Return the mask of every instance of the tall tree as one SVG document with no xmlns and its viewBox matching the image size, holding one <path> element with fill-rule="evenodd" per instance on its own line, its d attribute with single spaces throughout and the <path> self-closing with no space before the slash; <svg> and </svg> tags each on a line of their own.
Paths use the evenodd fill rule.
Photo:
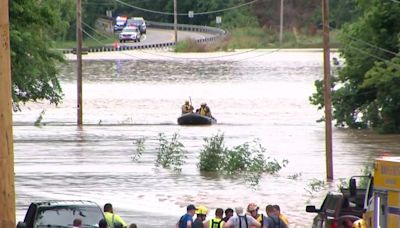
<svg viewBox="0 0 400 228">
<path fill-rule="evenodd" d="M 338 126 L 348 126 L 352 128 L 362 128 L 371 127 L 387 133 L 400 133 L 400 60 L 398 56 L 399 48 L 400 22 L 400 4 L 393 1 L 369 0 L 358 0 L 359 8 L 363 15 L 355 22 L 344 27 L 342 31 L 341 39 L 343 46 L 340 50 L 341 55 L 345 60 L 345 66 L 340 70 L 338 75 L 333 75 L 332 96 L 332 101 L 334 109 L 333 116 Z M 321 108 L 323 107 L 323 95 L 322 80 L 315 83 L 318 91 L 311 98 L 311 102 Z"/>
<path fill-rule="evenodd" d="M 56 31 L 60 31 L 64 21 L 60 16 L 59 8 L 54 6 L 58 4 L 53 4 L 53 0 L 44 0 L 40 1 L 34 0 L 14 0 L 10 2 L 10 30 L 11 52 L 12 84 L 12 93 L 13 101 L 17 104 L 21 102 L 43 100 L 47 100 L 58 105 L 62 98 L 62 91 L 57 78 L 57 64 L 63 61 L 62 54 L 55 50 L 51 49 L 52 43 L 50 38 Z"/>
</svg>

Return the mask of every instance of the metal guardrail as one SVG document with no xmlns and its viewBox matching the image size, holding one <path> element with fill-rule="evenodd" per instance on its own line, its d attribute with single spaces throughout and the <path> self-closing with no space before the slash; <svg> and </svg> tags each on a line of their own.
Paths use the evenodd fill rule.
<svg viewBox="0 0 400 228">
<path fill-rule="evenodd" d="M 207 26 L 190 25 L 182 24 L 177 24 L 177 29 L 181 31 L 189 31 L 207 33 L 215 35 L 210 37 L 195 40 L 199 43 L 214 42 L 223 38 L 228 34 L 225 30 L 219 28 Z M 160 48 L 171 47 L 177 44 L 173 42 L 158 43 L 129 46 L 121 45 L 117 48 L 112 45 L 97 46 L 93 47 L 86 48 L 82 48 L 82 52 L 102 52 L 119 51 L 128 50 L 143 49 L 156 48 Z M 146 23 L 147 27 L 166 29 L 174 29 L 174 24 L 148 21 Z M 64 54 L 76 53 L 76 48 L 71 49 L 61 49 Z"/>
</svg>

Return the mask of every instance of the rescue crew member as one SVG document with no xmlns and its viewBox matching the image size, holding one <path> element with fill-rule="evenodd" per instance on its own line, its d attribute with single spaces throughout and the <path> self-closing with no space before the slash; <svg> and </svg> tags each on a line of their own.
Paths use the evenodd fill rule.
<svg viewBox="0 0 400 228">
<path fill-rule="evenodd" d="M 191 204 L 187 206 L 187 213 L 180 218 L 175 227 L 178 228 L 192 228 L 193 222 L 193 217 L 195 213 L 196 209 L 196 207 L 192 204 Z"/>
<path fill-rule="evenodd" d="M 122 218 L 118 215 L 114 213 L 112 204 L 108 203 L 107 202 L 104 206 L 104 215 L 109 227 L 112 228 L 117 228 L 121 227 L 122 228 L 127 228 L 127 225 Z"/>
<path fill-rule="evenodd" d="M 203 228 L 203 223 L 206 219 L 207 213 L 208 215 L 208 210 L 205 206 L 201 205 L 199 205 L 196 210 L 196 212 L 195 212 L 197 216 L 193 224 L 192 228 Z"/>
<path fill-rule="evenodd" d="M 210 108 L 209 108 L 205 102 L 201 103 L 201 104 L 200 108 L 196 110 L 196 112 L 203 116 L 205 116 L 212 117 Z"/>
<path fill-rule="evenodd" d="M 188 102 L 190 101 L 185 101 L 185 102 L 182 106 L 182 114 L 191 113 L 192 113 L 194 109 L 192 105 Z"/>
<path fill-rule="evenodd" d="M 223 210 L 222 208 L 217 208 L 215 212 L 215 218 L 211 219 L 204 223 L 204 227 L 211 228 L 222 228 L 224 223 L 223 219 L 222 221 L 224 211 Z"/>
<path fill-rule="evenodd" d="M 247 208 L 247 212 L 260 223 L 262 228 L 265 228 L 265 226 L 263 226 L 264 219 L 264 215 L 263 214 L 259 214 L 258 212 L 259 208 L 256 203 L 250 203 Z"/>
</svg>

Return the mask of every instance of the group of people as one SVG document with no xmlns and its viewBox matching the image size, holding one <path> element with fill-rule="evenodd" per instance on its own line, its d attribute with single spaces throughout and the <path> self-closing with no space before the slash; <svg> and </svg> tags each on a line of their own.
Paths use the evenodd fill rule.
<svg viewBox="0 0 400 228">
<path fill-rule="evenodd" d="M 196 113 L 197 113 L 203 116 L 207 116 L 212 117 L 210 108 L 209 107 L 204 101 L 197 110 L 196 108 Z M 191 113 L 195 112 L 194 111 L 194 108 L 189 101 L 185 101 L 185 102 L 182 106 L 182 114 Z"/>
<path fill-rule="evenodd" d="M 287 218 L 280 211 L 279 205 L 266 205 L 266 215 L 259 213 L 259 207 L 254 203 L 250 203 L 247 207 L 245 214 L 242 207 L 236 207 L 235 209 L 236 215 L 232 208 L 228 208 L 224 211 L 221 207 L 215 210 L 215 217 L 207 220 L 208 209 L 204 206 L 200 205 L 197 207 L 192 204 L 188 205 L 186 214 L 182 216 L 176 224 L 175 228 L 287 228 L 289 223 Z M 196 215 L 196 219 L 193 219 L 194 215 Z"/>
<path fill-rule="evenodd" d="M 104 219 L 99 220 L 99 228 L 128 228 L 127 224 L 125 222 L 120 216 L 115 213 L 114 213 L 112 204 L 108 203 L 106 203 L 103 208 L 104 214 Z M 76 217 L 73 221 L 73 228 L 81 228 L 82 226 L 82 219 Z M 132 224 L 128 227 L 131 228 L 137 228 L 137 224 Z"/>
</svg>

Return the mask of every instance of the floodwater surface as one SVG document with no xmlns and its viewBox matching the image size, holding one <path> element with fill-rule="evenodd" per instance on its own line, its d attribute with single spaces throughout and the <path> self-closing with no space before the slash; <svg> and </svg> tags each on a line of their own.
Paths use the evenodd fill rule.
<svg viewBox="0 0 400 228">
<path fill-rule="evenodd" d="M 310 227 L 313 215 L 305 213 L 305 205 L 310 203 L 319 206 L 326 191 L 336 189 L 339 179 L 361 174 L 361 170 L 375 158 L 384 154 L 400 155 L 400 135 L 378 135 L 372 132 L 338 129 L 333 129 L 333 157 L 335 182 L 328 184 L 323 191 L 312 191 L 309 184 L 325 180 L 325 139 L 324 124 L 316 121 L 324 114 L 309 103 L 309 96 L 315 92 L 314 81 L 323 78 L 323 62 L 322 52 L 249 51 L 221 56 L 205 54 L 186 55 L 163 52 L 148 58 L 149 53 L 133 54 L 134 58 L 114 57 L 107 60 L 86 60 L 83 64 L 83 128 L 77 127 L 75 62 L 70 62 L 61 68 L 61 83 L 65 96 L 63 103 L 56 107 L 45 102 L 22 105 L 22 112 L 14 113 L 15 184 L 17 197 L 17 220 L 22 220 L 30 201 L 46 199 L 86 199 L 95 201 L 102 207 L 104 203 L 111 202 L 127 223 L 137 223 L 139 227 L 173 227 L 189 203 L 203 204 L 210 208 L 209 218 L 213 216 L 215 208 L 245 206 L 251 202 L 256 202 L 264 213 L 266 204 L 280 204 L 283 213 L 289 218 L 291 227 Z M 265 155 L 280 161 L 286 158 L 290 163 L 276 175 L 262 175 L 258 186 L 252 187 L 240 177 L 221 177 L 200 173 L 198 169 L 199 155 L 204 143 L 203 138 L 224 133 L 226 145 L 230 147 L 257 139 L 266 150 Z M 188 154 L 180 173 L 155 166 L 159 133 L 164 133 L 168 138 L 177 132 Z M 194 127 L 177 125 L 176 120 L 180 113 L 180 106 L 189 98 L 196 109 L 201 102 L 207 102 L 218 121 L 217 125 Z M 145 151 L 137 162 L 131 158 L 136 150 L 135 139 L 145 138 Z M 40 128 L 34 125 L 41 115 Z"/>
</svg>

